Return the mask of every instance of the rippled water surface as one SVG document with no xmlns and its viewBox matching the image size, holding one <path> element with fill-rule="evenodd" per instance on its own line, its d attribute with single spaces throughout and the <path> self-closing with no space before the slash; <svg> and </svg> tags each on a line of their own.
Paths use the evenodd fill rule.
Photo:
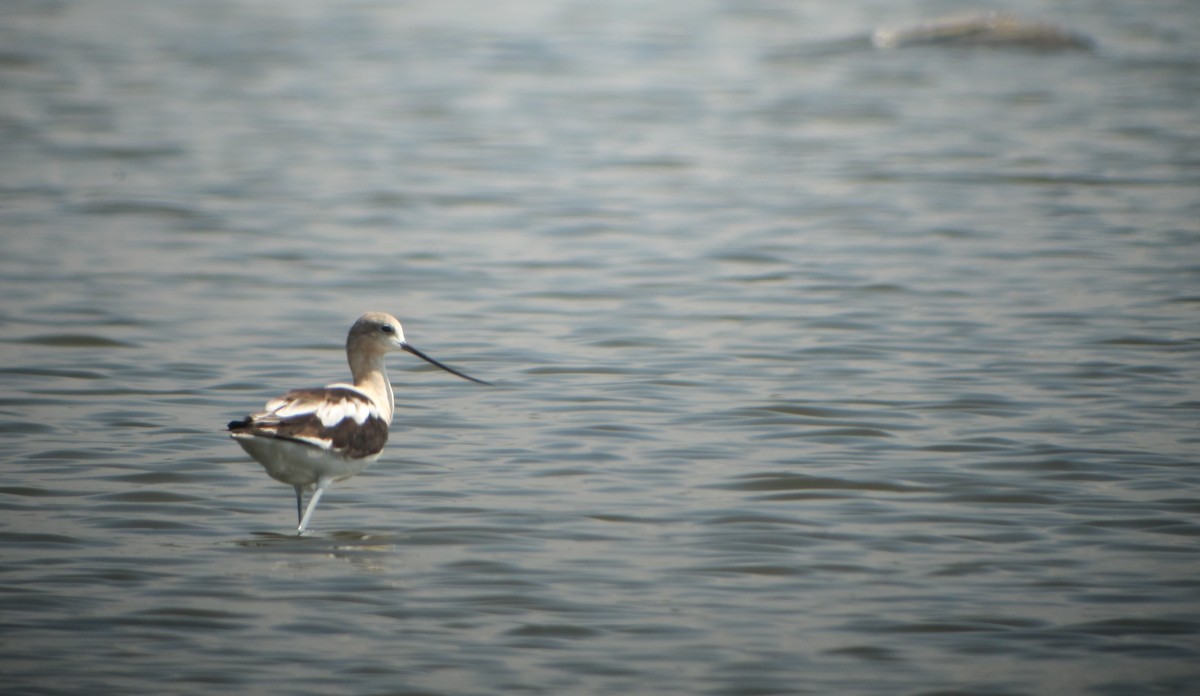
<svg viewBox="0 0 1200 696">
<path fill-rule="evenodd" d="M 1095 52 L 868 48 L 868 29 L 963 9 L 950 2 L 576 2 L 19 2 L 0 4 L 0 386 L 0 427 L 6 443 L 0 489 L 0 667 L 5 693 L 580 694 L 1190 694 L 1200 678 L 1200 109 L 1200 15 L 1191 1 L 1112 2 L 1008 3 L 1094 37 Z M 473 386 L 400 354 L 390 361 L 399 404 L 390 446 L 373 469 L 330 490 L 305 537 L 295 537 L 292 490 L 269 479 L 220 429 L 284 389 L 345 380 L 344 331 L 365 310 L 393 311 L 417 347 L 497 386 Z"/>
</svg>

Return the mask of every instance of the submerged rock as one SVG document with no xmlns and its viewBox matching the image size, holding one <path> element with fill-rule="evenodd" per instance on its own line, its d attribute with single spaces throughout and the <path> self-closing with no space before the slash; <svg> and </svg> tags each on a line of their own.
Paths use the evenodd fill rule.
<svg viewBox="0 0 1200 696">
<path fill-rule="evenodd" d="M 871 44 L 877 48 L 888 49 L 918 46 L 943 46 L 1013 48 L 1042 51 L 1091 50 L 1095 45 L 1090 38 L 1050 23 L 1024 19 L 1005 12 L 983 12 L 939 19 L 913 25 L 879 28 L 871 34 Z"/>
</svg>

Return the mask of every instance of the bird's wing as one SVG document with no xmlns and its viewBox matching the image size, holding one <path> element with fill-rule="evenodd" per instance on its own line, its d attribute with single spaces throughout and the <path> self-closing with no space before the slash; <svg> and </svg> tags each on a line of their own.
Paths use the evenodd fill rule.
<svg viewBox="0 0 1200 696">
<path fill-rule="evenodd" d="M 302 442 L 350 458 L 360 458 L 380 453 L 387 440 L 387 425 L 375 404 L 363 393 L 347 387 L 335 387 L 293 390 L 268 402 L 263 411 L 229 424 L 229 429 L 234 436 L 249 436 L 287 439 Z"/>
</svg>

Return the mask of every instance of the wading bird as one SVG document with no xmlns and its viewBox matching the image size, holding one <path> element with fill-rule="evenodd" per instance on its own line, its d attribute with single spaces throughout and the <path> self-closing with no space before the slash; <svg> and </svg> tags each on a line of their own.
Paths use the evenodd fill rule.
<svg viewBox="0 0 1200 696">
<path fill-rule="evenodd" d="M 275 479 L 293 486 L 297 500 L 298 535 L 304 532 L 321 497 L 331 484 L 357 475 L 379 457 L 387 440 L 394 409 L 394 394 L 386 372 L 385 354 L 401 349 L 461 378 L 485 385 L 490 383 L 464 374 L 424 354 L 406 341 L 401 324 L 393 315 L 381 312 L 369 312 L 358 319 L 349 331 L 345 348 L 354 383 L 335 383 L 322 388 L 296 389 L 269 401 L 262 411 L 227 424 L 231 437 Z M 302 507 L 303 491 L 313 492 L 306 509 Z"/>
</svg>

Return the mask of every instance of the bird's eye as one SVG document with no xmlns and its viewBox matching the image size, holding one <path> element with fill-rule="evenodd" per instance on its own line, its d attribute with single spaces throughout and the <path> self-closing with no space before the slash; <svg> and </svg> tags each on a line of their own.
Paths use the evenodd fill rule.
<svg viewBox="0 0 1200 696">
<path fill-rule="evenodd" d="M 394 334 L 395 332 L 394 328 L 390 325 L 381 325 L 381 331 L 386 334 Z"/>
</svg>

